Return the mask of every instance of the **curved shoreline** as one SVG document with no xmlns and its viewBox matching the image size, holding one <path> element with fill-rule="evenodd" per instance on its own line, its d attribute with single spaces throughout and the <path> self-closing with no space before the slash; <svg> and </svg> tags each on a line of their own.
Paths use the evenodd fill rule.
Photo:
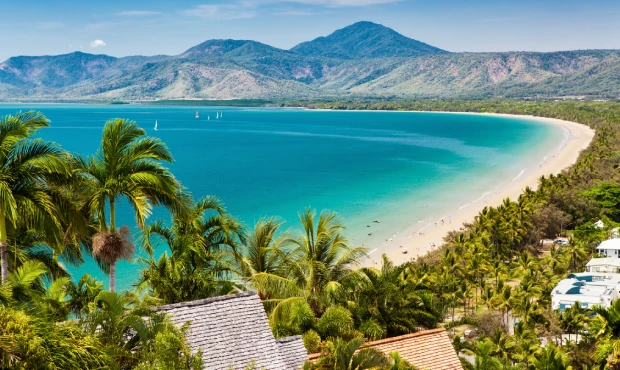
<svg viewBox="0 0 620 370">
<path fill-rule="evenodd" d="M 525 173 L 525 169 L 514 178 L 507 179 L 508 185 L 501 189 L 497 186 L 496 191 L 483 194 L 477 199 L 470 202 L 463 200 L 463 204 L 460 208 L 456 206 L 447 212 L 442 223 L 440 218 L 436 223 L 414 224 L 399 232 L 393 240 L 369 251 L 369 257 L 363 264 L 369 266 L 379 263 L 381 254 L 386 254 L 394 263 L 401 264 L 413 258 L 424 255 L 443 244 L 443 238 L 451 231 L 458 231 L 464 223 L 471 222 L 485 206 L 499 206 L 505 198 L 516 200 L 526 187 L 537 189 L 539 177 L 559 174 L 566 168 L 576 163 L 581 151 L 588 147 L 594 136 L 594 130 L 585 125 L 574 122 L 551 118 L 520 115 L 489 113 L 457 112 L 423 112 L 427 113 L 443 113 L 485 115 L 527 119 L 540 123 L 558 126 L 565 131 L 566 139 L 559 148 L 553 148 L 553 152 L 541 159 L 540 165 L 533 170 Z M 407 254 L 401 253 L 406 248 Z M 419 233 L 424 230 L 423 234 Z"/>
</svg>

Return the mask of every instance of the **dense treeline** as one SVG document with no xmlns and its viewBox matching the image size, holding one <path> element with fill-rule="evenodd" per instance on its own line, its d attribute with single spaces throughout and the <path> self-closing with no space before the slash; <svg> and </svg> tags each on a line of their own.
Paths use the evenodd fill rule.
<svg viewBox="0 0 620 370">
<path fill-rule="evenodd" d="M 0 291 L 0 363 L 7 368 L 89 368 L 142 368 L 193 369 L 202 367 L 199 355 L 190 353 L 182 331 L 148 309 L 154 305 L 186 301 L 250 289 L 257 291 L 264 303 L 275 336 L 301 334 L 309 352 L 323 352 L 322 358 L 310 368 L 348 369 L 354 363 L 364 362 L 367 368 L 411 368 L 396 353 L 389 356 L 368 350 L 354 353 L 364 340 L 380 339 L 444 325 L 454 333 L 456 350 L 475 355 L 475 365 L 464 362 L 464 366 L 480 369 L 613 368 L 620 360 L 620 302 L 608 310 L 595 308 L 597 315 L 577 307 L 554 313 L 550 307 L 551 288 L 569 273 L 581 270 L 599 243 L 619 224 L 620 103 L 453 102 L 315 103 L 314 108 L 420 110 L 515 113 L 560 118 L 587 124 L 596 130 L 596 137 L 575 166 L 559 175 L 541 178 L 538 190 L 527 189 L 519 198 L 482 211 L 462 232 L 450 234 L 440 249 L 416 261 L 397 266 L 384 257 L 380 267 L 359 267 L 366 257 L 366 251 L 347 242 L 342 221 L 330 211 L 301 210 L 297 227 L 290 228 L 277 218 L 264 218 L 251 227 L 240 224 L 214 196 L 194 200 L 164 165 L 173 158 L 164 143 L 148 136 L 133 122 L 117 119 L 106 122 L 100 148 L 92 157 L 81 158 L 64 151 L 59 145 L 33 137 L 50 122 L 36 111 L 5 117 L 0 122 L 0 246 L 3 282 Z M 116 261 L 133 257 L 136 248 L 143 248 L 142 266 L 134 290 L 114 293 Z M 70 277 L 64 265 L 82 263 L 84 255 L 92 255 L 110 277 L 109 290 L 89 276 Z M 132 239 L 126 226 L 116 225 L 116 203 L 124 197 L 133 208 L 140 235 Z M 170 210 L 172 221 L 148 220 L 153 205 L 163 205 Z M 549 246 L 540 241 L 562 235 L 569 238 L 567 245 Z M 467 327 L 477 327 L 477 339 L 461 340 L 461 332 Z M 599 218 L 605 222 L 604 229 L 592 226 Z"/>
</svg>

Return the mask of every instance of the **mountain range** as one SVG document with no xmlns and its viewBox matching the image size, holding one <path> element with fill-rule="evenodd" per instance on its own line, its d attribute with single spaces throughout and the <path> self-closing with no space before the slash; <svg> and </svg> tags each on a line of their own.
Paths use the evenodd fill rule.
<svg viewBox="0 0 620 370">
<path fill-rule="evenodd" d="M 163 99 L 269 99 L 372 96 L 379 97 L 477 98 L 502 97 L 586 97 L 620 98 L 620 50 L 586 50 L 542 53 L 538 52 L 453 53 L 404 36 L 389 28 L 370 22 L 359 22 L 326 36 L 302 43 L 287 51 L 251 40 L 209 40 L 175 56 L 133 56 L 120 58 L 76 52 L 57 56 L 17 56 L 0 63 L 0 100 L 130 100 Z"/>
</svg>

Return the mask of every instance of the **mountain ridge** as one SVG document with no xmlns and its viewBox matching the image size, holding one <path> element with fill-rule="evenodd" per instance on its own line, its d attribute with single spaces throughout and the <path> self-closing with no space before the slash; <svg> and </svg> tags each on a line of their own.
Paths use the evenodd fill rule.
<svg viewBox="0 0 620 370">
<path fill-rule="evenodd" d="M 118 58 L 106 55 L 77 52 L 53 56 L 17 56 L 0 63 L 0 100 L 33 99 L 143 100 L 148 99 L 220 99 L 307 98 L 345 96 L 378 96 L 460 98 L 555 96 L 600 96 L 616 98 L 620 96 L 620 80 L 615 77 L 620 70 L 620 50 L 584 50 L 549 52 L 521 52 L 453 53 L 406 37 L 387 27 L 370 22 L 359 22 L 324 37 L 300 44 L 286 51 L 257 41 L 224 39 L 208 40 L 190 48 L 178 55 L 132 56 Z"/>
</svg>

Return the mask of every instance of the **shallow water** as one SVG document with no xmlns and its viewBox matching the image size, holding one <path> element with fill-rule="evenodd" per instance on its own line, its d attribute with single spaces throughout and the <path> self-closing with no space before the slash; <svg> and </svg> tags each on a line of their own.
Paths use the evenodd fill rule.
<svg viewBox="0 0 620 370">
<path fill-rule="evenodd" d="M 308 206 L 337 211 L 347 226 L 347 234 L 353 244 L 371 248 L 419 220 L 441 217 L 446 210 L 463 207 L 491 191 L 501 182 L 508 183 L 545 156 L 563 137 L 560 128 L 524 119 L 487 116 L 431 113 L 315 111 L 297 109 L 185 107 L 157 107 L 137 105 L 102 105 L 2 104 L 0 110 L 1 115 L 29 109 L 39 109 L 53 121 L 51 127 L 41 131 L 41 136 L 57 142 L 70 151 L 84 155 L 94 154 L 99 144 L 102 127 L 107 119 L 119 117 L 135 120 L 151 134 L 165 141 L 175 157 L 171 169 L 196 198 L 206 195 L 214 195 L 222 199 L 231 213 L 250 226 L 261 216 L 279 216 L 287 220 L 287 227 L 297 227 L 297 213 Z M 118 288 L 130 288 L 141 266 L 123 261 L 118 268 Z M 83 266 L 69 268 L 76 278 L 87 272 L 107 281 L 93 261 L 88 261 Z M 119 223 L 134 225 L 133 217 L 128 208 L 120 208 Z M 157 209 L 151 219 L 169 219 L 165 211 Z M 223 112 L 223 118 L 215 120 L 216 112 Z M 158 131 L 152 130 L 157 119 Z M 201 118 L 194 118 L 197 110 Z"/>
</svg>

